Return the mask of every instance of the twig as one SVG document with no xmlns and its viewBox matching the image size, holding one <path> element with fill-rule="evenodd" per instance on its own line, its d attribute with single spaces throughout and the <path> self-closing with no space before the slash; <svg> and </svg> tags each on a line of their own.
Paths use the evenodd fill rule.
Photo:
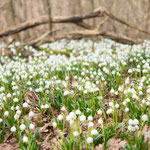
<svg viewBox="0 0 150 150">
<path fill-rule="evenodd" d="M 59 31 L 59 29 L 55 29 L 57 30 L 49 31 L 47 32 L 43 34 L 43 35 L 36 39 L 28 43 L 21 44 L 24 45 L 28 45 L 32 46 L 36 45 L 41 42 L 49 35 L 55 32 Z"/>
<path fill-rule="evenodd" d="M 99 29 L 101 25 L 103 25 L 108 19 L 107 15 L 100 23 L 99 21 L 99 23 L 96 27 L 96 29 Z"/>
<path fill-rule="evenodd" d="M 142 32 L 146 34 L 150 35 L 150 31 L 149 33 L 148 31 L 141 28 L 135 26 L 119 18 L 115 16 L 106 9 L 105 10 L 105 15 L 106 15 L 112 19 L 118 22 L 127 26 L 140 32 Z"/>
</svg>

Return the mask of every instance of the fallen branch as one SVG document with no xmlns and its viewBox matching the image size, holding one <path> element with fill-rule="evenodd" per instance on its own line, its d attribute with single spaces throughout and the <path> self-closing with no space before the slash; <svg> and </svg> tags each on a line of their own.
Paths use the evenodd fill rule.
<svg viewBox="0 0 150 150">
<path fill-rule="evenodd" d="M 40 17 L 39 17 L 35 19 L 30 20 L 20 24 L 13 27 L 11 27 L 7 29 L 4 31 L 0 32 L 0 38 L 11 35 L 18 33 L 22 31 L 26 31 L 25 30 L 41 25 L 50 23 L 49 22 L 49 17 L 47 16 L 42 16 Z M 91 12 L 83 16 L 79 16 L 65 17 L 55 17 L 53 18 L 52 16 L 52 23 L 74 23 L 78 25 L 78 23 L 80 27 L 83 20 L 97 17 L 103 16 L 103 12 L 100 10 L 96 10 L 98 11 Z M 83 28 L 83 25 L 82 26 Z"/>
<path fill-rule="evenodd" d="M 62 39 L 79 39 L 89 37 L 101 36 L 106 38 L 111 39 L 117 42 L 124 44 L 130 44 L 128 45 L 139 44 L 143 42 L 139 40 L 135 40 L 126 36 L 122 35 L 119 35 L 115 33 L 111 32 L 103 32 L 99 31 L 96 29 L 93 30 L 89 30 L 77 31 L 66 33 L 64 35 L 60 35 L 56 37 L 50 37 L 50 38 L 43 41 L 40 44 L 34 45 L 37 46 L 37 47 L 41 45 L 41 44 L 54 42 Z"/>
<path fill-rule="evenodd" d="M 51 37 L 47 38 L 49 34 L 56 31 L 50 31 L 44 34 L 40 37 L 30 42 L 22 44 L 20 49 L 22 49 L 22 46 L 27 45 L 35 46 L 36 47 L 40 45 L 45 43 L 52 42 L 65 38 L 66 39 L 78 39 L 86 37 L 100 36 L 108 38 L 121 43 L 133 45 L 134 44 L 138 44 L 142 42 L 134 39 L 132 39 L 124 35 L 122 35 L 110 32 L 103 32 L 99 30 L 100 26 L 103 24 L 110 18 L 116 21 L 129 27 L 144 33 L 150 35 L 150 33 L 145 30 L 132 25 L 125 21 L 115 16 L 106 9 L 102 7 L 101 7 L 96 10 L 87 14 L 82 16 L 62 17 L 50 17 L 50 20 L 48 16 L 42 16 L 37 18 L 33 20 L 30 20 L 13 27 L 11 27 L 8 29 L 0 33 L 0 38 L 3 37 L 18 33 L 22 31 L 24 31 L 30 28 L 32 28 L 43 24 L 54 23 L 73 23 L 87 30 L 76 31 L 67 33 L 66 33 L 62 35 L 60 34 L 55 37 L 51 35 Z M 95 27 L 93 27 L 84 22 L 83 22 L 85 19 L 89 19 L 94 18 L 97 17 L 106 17 Z"/>
<path fill-rule="evenodd" d="M 112 19 L 131 28 L 144 33 L 150 35 L 150 32 L 149 32 L 145 30 L 135 26 L 117 17 L 108 11 L 106 8 L 100 7 L 94 11 L 82 16 L 63 17 L 52 17 L 51 22 L 54 23 L 73 23 L 77 25 L 86 29 L 93 29 L 93 27 L 89 26 L 90 25 L 84 23 L 83 20 L 98 17 L 107 16 Z M 21 32 L 26 30 L 40 25 L 47 24 L 49 23 L 49 17 L 47 16 L 42 16 L 35 19 L 30 20 L 20 24 L 21 25 L 19 25 L 12 27 L 9 28 L 4 31 L 0 32 L 0 38 L 11 35 Z"/>
</svg>

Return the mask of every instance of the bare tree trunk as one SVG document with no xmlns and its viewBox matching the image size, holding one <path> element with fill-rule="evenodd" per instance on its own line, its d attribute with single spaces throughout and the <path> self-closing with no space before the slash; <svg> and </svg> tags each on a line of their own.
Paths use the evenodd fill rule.
<svg viewBox="0 0 150 150">
<path fill-rule="evenodd" d="M 8 11 L 7 16 L 6 17 L 8 21 L 8 26 L 15 26 L 16 25 L 15 18 L 15 13 L 14 9 L 13 2 L 12 0 L 8 0 L 8 9 L 7 7 Z M 17 39 L 18 41 L 19 39 L 19 35 L 17 34 L 12 36 L 14 37 L 13 38 Z"/>
<path fill-rule="evenodd" d="M 47 13 L 49 17 L 49 31 L 51 32 L 53 28 L 52 23 L 52 15 L 51 11 L 52 13 L 51 1 L 47 0 L 46 1 L 47 9 Z"/>
</svg>

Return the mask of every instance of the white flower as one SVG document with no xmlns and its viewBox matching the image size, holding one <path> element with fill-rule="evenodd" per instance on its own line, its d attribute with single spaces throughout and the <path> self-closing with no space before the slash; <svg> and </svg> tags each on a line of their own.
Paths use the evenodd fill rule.
<svg viewBox="0 0 150 150">
<path fill-rule="evenodd" d="M 81 111 L 80 110 L 76 110 L 76 115 L 82 114 L 81 113 Z"/>
<path fill-rule="evenodd" d="M 70 121 L 71 119 L 70 115 L 67 115 L 66 118 L 67 121 Z"/>
<path fill-rule="evenodd" d="M 94 128 L 91 132 L 91 135 L 97 135 L 98 133 L 99 132 L 95 129 Z"/>
<path fill-rule="evenodd" d="M 119 108 L 119 104 L 116 104 L 115 107 L 117 110 Z"/>
<path fill-rule="evenodd" d="M 48 109 L 49 107 L 49 105 L 47 104 L 45 104 L 45 109 Z"/>
<path fill-rule="evenodd" d="M 101 118 L 100 120 L 99 118 L 98 123 L 102 125 L 103 124 L 103 120 Z"/>
<path fill-rule="evenodd" d="M 24 102 L 26 103 L 23 103 L 23 108 L 27 108 L 28 107 L 28 103 Z"/>
<path fill-rule="evenodd" d="M 22 125 L 21 123 L 20 128 L 23 132 L 24 131 L 26 127 L 23 123 Z"/>
<path fill-rule="evenodd" d="M 74 121 L 75 120 L 70 120 L 69 124 L 70 122 L 70 125 L 73 125 Z"/>
<path fill-rule="evenodd" d="M 150 101 L 150 97 L 147 97 L 147 100 Z"/>
<path fill-rule="evenodd" d="M 139 130 L 139 126 L 137 124 L 135 127 L 136 130 Z"/>
<path fill-rule="evenodd" d="M 23 143 L 27 143 L 28 141 L 28 137 L 24 136 L 23 139 Z"/>
<path fill-rule="evenodd" d="M 102 115 L 102 111 L 100 110 L 99 109 L 97 113 L 100 115 Z"/>
<path fill-rule="evenodd" d="M 63 115 L 58 115 L 57 118 L 59 121 L 63 120 Z"/>
<path fill-rule="evenodd" d="M 138 123 L 140 122 L 136 119 L 132 120 L 134 121 L 134 125 L 140 124 Z"/>
<path fill-rule="evenodd" d="M 112 107 L 113 107 L 114 103 L 113 105 L 113 102 L 109 102 L 109 106 Z"/>
<path fill-rule="evenodd" d="M 125 110 L 125 112 L 129 112 L 129 108 L 126 107 Z"/>
<path fill-rule="evenodd" d="M 83 115 L 80 116 L 80 121 L 83 122 L 86 120 L 86 117 Z"/>
<path fill-rule="evenodd" d="M 18 106 L 16 106 L 15 109 L 18 110 L 21 108 Z"/>
<path fill-rule="evenodd" d="M 14 98 L 13 100 L 14 102 L 18 102 L 19 101 L 18 98 Z"/>
<path fill-rule="evenodd" d="M 54 123 L 52 124 L 54 128 L 58 125 L 57 124 L 56 122 L 52 122 Z"/>
<path fill-rule="evenodd" d="M 34 117 L 34 115 L 35 115 L 33 111 L 30 111 L 29 113 L 29 117 Z"/>
<path fill-rule="evenodd" d="M 132 73 L 134 71 L 130 68 L 128 71 L 128 73 Z"/>
<path fill-rule="evenodd" d="M 128 127 L 129 132 L 130 131 L 132 131 L 132 126 L 130 124 Z"/>
<path fill-rule="evenodd" d="M 76 119 L 76 116 L 74 112 L 71 112 L 69 113 L 70 119 L 74 119 L 72 120 Z"/>
<path fill-rule="evenodd" d="M 122 89 L 124 88 L 120 87 L 119 86 L 118 91 L 122 92 L 124 90 Z"/>
<path fill-rule="evenodd" d="M 150 93 L 150 87 L 148 90 L 147 88 L 147 93 Z"/>
<path fill-rule="evenodd" d="M 41 105 L 41 109 L 45 109 L 45 105 Z"/>
<path fill-rule="evenodd" d="M 87 142 L 88 144 L 93 143 L 93 138 L 92 137 L 88 137 L 87 140 Z"/>
<path fill-rule="evenodd" d="M 130 99 L 128 98 L 127 97 L 126 102 L 130 102 Z"/>
<path fill-rule="evenodd" d="M 134 121 L 131 119 L 129 119 L 128 124 L 130 125 L 134 125 Z"/>
<path fill-rule="evenodd" d="M 29 128 L 32 130 L 33 130 L 35 126 L 33 125 L 35 124 L 30 124 Z"/>
<path fill-rule="evenodd" d="M 144 103 L 146 102 L 144 98 L 142 101 L 142 104 L 146 104 Z"/>
<path fill-rule="evenodd" d="M 61 111 L 65 111 L 66 110 L 64 106 L 61 108 Z"/>
<path fill-rule="evenodd" d="M 130 80 L 129 82 L 129 77 L 125 80 L 125 84 L 129 84 Z"/>
<path fill-rule="evenodd" d="M 138 94 L 143 95 L 143 92 L 141 91 L 138 92 L 140 93 Z"/>
<path fill-rule="evenodd" d="M 93 119 L 92 115 L 91 117 L 90 115 L 88 118 L 89 121 L 92 121 Z"/>
<path fill-rule="evenodd" d="M 17 114 L 14 115 L 15 120 L 19 119 L 19 115 Z"/>
<path fill-rule="evenodd" d="M 0 123 L 3 121 L 1 117 L 0 119 Z"/>
<path fill-rule="evenodd" d="M 71 94 L 70 93 L 67 89 L 64 93 L 64 96 Z"/>
<path fill-rule="evenodd" d="M 4 116 L 8 117 L 9 116 L 9 112 L 7 111 L 5 111 L 4 114 Z"/>
<path fill-rule="evenodd" d="M 142 121 L 144 121 L 144 122 L 148 120 L 148 116 L 144 114 L 142 117 Z"/>
<path fill-rule="evenodd" d="M 80 134 L 76 131 L 74 131 L 73 134 L 74 136 L 78 136 Z"/>
<path fill-rule="evenodd" d="M 112 110 L 111 108 L 106 111 L 106 112 L 108 115 L 113 113 L 113 108 Z"/>
<path fill-rule="evenodd" d="M 89 128 L 91 128 L 95 125 L 94 124 L 93 122 L 89 122 L 88 125 Z"/>
<path fill-rule="evenodd" d="M 10 98 L 11 96 L 10 92 L 9 94 L 8 92 L 7 97 Z"/>
<path fill-rule="evenodd" d="M 30 100 L 28 98 L 27 103 L 30 103 Z"/>
<path fill-rule="evenodd" d="M 146 106 L 150 106 L 150 102 L 148 100 L 146 103 Z"/>
<path fill-rule="evenodd" d="M 117 92 L 116 90 L 115 95 L 118 95 L 118 91 Z"/>
<path fill-rule="evenodd" d="M 115 90 L 113 89 L 111 89 L 110 93 L 113 94 L 115 93 Z"/>
<path fill-rule="evenodd" d="M 123 101 L 123 102 L 124 107 L 127 103 L 126 101 Z"/>
<path fill-rule="evenodd" d="M 11 106 L 11 110 L 14 110 L 14 106 Z"/>
<path fill-rule="evenodd" d="M 19 110 L 17 110 L 16 114 L 21 115 L 21 111 Z"/>
<path fill-rule="evenodd" d="M 10 130 L 12 131 L 10 132 L 16 132 L 16 127 L 14 126 L 13 127 L 12 126 Z"/>
</svg>

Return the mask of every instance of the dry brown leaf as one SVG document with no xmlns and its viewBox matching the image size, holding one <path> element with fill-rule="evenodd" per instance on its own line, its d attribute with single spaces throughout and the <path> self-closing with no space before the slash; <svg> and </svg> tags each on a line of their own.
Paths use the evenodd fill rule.
<svg viewBox="0 0 150 150">
<path fill-rule="evenodd" d="M 104 148 L 105 147 L 101 144 L 100 144 L 94 148 L 96 149 L 94 150 L 103 150 Z"/>
<path fill-rule="evenodd" d="M 110 142 L 110 144 L 108 148 L 108 150 L 120 150 L 121 147 L 124 147 L 127 142 L 125 141 L 120 140 L 122 139 L 112 138 Z"/>
</svg>

